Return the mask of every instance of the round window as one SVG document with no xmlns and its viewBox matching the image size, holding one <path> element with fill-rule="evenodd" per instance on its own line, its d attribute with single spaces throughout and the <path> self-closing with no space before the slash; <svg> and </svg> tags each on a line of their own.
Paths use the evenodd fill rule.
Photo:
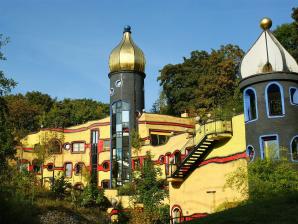
<svg viewBox="0 0 298 224">
<path fill-rule="evenodd" d="M 121 80 L 117 80 L 116 82 L 115 80 L 115 86 L 117 87 L 121 87 L 122 83 L 122 81 Z"/>
<path fill-rule="evenodd" d="M 108 162 L 104 162 L 103 165 L 103 169 L 107 170 L 108 168 L 109 170 L 109 163 Z"/>
<path fill-rule="evenodd" d="M 47 170 L 49 171 L 53 171 L 54 167 L 52 163 L 48 163 L 50 164 L 47 164 Z"/>
<path fill-rule="evenodd" d="M 65 150 L 70 150 L 71 146 L 69 143 L 65 143 L 63 147 L 64 147 Z"/>
</svg>

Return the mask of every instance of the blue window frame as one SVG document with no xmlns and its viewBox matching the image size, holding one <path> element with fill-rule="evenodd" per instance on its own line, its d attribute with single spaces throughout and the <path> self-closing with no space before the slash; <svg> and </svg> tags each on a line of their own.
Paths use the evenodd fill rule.
<svg viewBox="0 0 298 224">
<path fill-rule="evenodd" d="M 259 140 L 260 144 L 261 155 L 261 159 L 269 159 L 278 160 L 280 156 L 279 155 L 279 139 L 277 134 L 273 134 L 271 135 L 266 135 L 260 136 Z"/>
<path fill-rule="evenodd" d="M 295 162 L 298 162 L 298 135 L 297 135 L 295 136 L 294 136 L 290 143 L 290 144 L 291 160 Z"/>
<path fill-rule="evenodd" d="M 254 121 L 258 119 L 258 115 L 257 100 L 257 96 L 256 91 L 252 88 L 250 87 L 246 89 L 245 88 L 243 96 L 244 106 L 244 110 L 245 122 L 250 122 Z"/>
<path fill-rule="evenodd" d="M 298 88 L 296 87 L 290 87 L 289 91 L 290 97 L 290 101 L 292 105 L 297 105 L 298 107 Z"/>
<path fill-rule="evenodd" d="M 277 82 L 271 82 L 266 86 L 265 93 L 266 108 L 267 112 L 267 116 L 270 118 L 283 117 L 285 114 L 284 99 L 284 95 L 282 86 Z"/>
<path fill-rule="evenodd" d="M 249 145 L 248 145 L 246 150 L 246 154 L 249 161 L 250 162 L 254 160 L 255 156 L 255 151 L 253 146 Z"/>
</svg>

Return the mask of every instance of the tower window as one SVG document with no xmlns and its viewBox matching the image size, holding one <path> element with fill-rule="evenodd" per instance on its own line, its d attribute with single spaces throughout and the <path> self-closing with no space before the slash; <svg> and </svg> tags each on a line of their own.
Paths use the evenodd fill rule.
<svg viewBox="0 0 298 224">
<path fill-rule="evenodd" d="M 283 91 L 281 85 L 276 82 L 275 82 L 268 85 L 267 84 L 266 91 L 266 103 L 267 113 L 268 117 L 273 117 L 278 116 L 276 117 L 283 116 L 285 113 L 284 106 Z"/>
<path fill-rule="evenodd" d="M 296 105 L 298 105 L 298 88 L 294 87 L 291 87 L 290 90 L 290 96 L 291 104 Z"/>
<path fill-rule="evenodd" d="M 298 161 L 298 136 L 296 136 L 292 139 L 290 147 L 291 151 L 291 155 L 292 161 Z"/>
<path fill-rule="evenodd" d="M 275 160 L 279 159 L 279 145 L 278 136 L 276 135 L 269 135 L 267 136 L 261 136 L 260 139 L 261 157 L 263 159 L 271 159 Z"/>
<path fill-rule="evenodd" d="M 255 90 L 251 88 L 249 88 L 244 91 L 244 110 L 245 120 L 246 122 L 256 120 L 257 118 L 257 100 Z"/>
</svg>

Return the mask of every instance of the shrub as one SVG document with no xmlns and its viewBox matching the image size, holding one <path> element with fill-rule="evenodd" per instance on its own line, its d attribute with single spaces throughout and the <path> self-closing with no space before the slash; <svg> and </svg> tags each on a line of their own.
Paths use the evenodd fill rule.
<svg viewBox="0 0 298 224">
<path fill-rule="evenodd" d="M 71 184 L 66 180 L 64 175 L 59 175 L 58 178 L 55 178 L 54 183 L 52 185 L 51 189 L 55 197 L 59 199 L 64 199 L 67 194 L 67 189 L 69 189 L 71 188 Z"/>
</svg>

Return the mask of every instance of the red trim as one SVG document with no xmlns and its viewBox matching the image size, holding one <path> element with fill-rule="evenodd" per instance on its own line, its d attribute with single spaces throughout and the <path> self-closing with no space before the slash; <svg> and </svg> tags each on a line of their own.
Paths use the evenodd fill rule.
<svg viewBox="0 0 298 224">
<path fill-rule="evenodd" d="M 74 133 L 79 132 L 86 131 L 93 128 L 103 126 L 109 126 L 110 124 L 110 122 L 106 122 L 98 123 L 100 122 L 96 123 L 95 123 L 89 126 L 75 129 L 71 129 L 55 128 L 45 128 L 40 130 L 42 131 L 46 131 L 46 130 L 59 132 L 68 133 Z"/>
<path fill-rule="evenodd" d="M 165 122 L 149 121 L 139 121 L 138 124 L 142 124 L 155 125 L 161 125 L 172 126 L 176 126 L 188 128 L 192 128 L 192 129 L 196 126 L 192 125 L 184 124 L 172 122 Z"/>
<path fill-rule="evenodd" d="M 54 170 L 64 171 L 65 169 L 64 165 L 63 167 L 54 167 Z"/>
<path fill-rule="evenodd" d="M 30 147 L 27 148 L 23 147 L 23 149 L 22 147 L 23 151 L 33 151 L 34 148 L 28 148 Z"/>
<path fill-rule="evenodd" d="M 240 153 L 234 154 L 229 156 L 223 157 L 217 157 L 211 158 L 207 160 L 205 160 L 196 165 L 199 167 L 206 165 L 210 163 L 219 163 L 219 164 L 223 163 L 227 163 L 232 161 L 248 157 L 246 156 L 246 152 L 242 152 Z"/>
</svg>

